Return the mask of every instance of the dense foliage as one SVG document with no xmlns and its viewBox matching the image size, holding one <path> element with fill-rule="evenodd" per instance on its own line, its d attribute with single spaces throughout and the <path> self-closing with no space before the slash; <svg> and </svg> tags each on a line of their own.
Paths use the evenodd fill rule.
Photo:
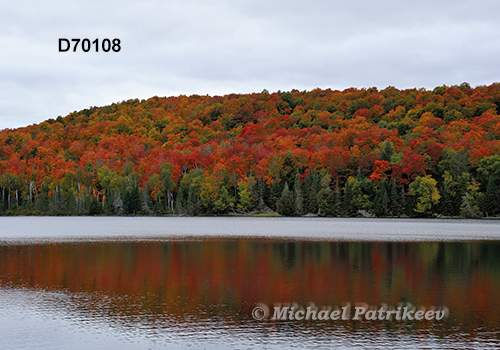
<svg viewBox="0 0 500 350">
<path fill-rule="evenodd" d="M 465 83 L 459 86 L 398 90 L 392 86 L 380 91 L 376 88 L 363 89 L 298 91 L 218 96 L 185 96 L 126 101 L 99 108 L 94 107 L 16 130 L 6 129 L 0 132 L 0 214 L 185 214 L 194 215 L 275 210 L 284 215 L 317 214 L 327 216 L 353 216 L 361 214 L 380 216 L 432 216 L 436 215 L 474 217 L 500 215 L 500 84 L 472 88 Z"/>
</svg>

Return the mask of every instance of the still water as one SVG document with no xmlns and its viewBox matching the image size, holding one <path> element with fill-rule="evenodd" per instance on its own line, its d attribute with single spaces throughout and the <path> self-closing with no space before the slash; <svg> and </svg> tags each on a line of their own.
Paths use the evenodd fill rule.
<svg viewBox="0 0 500 350">
<path fill-rule="evenodd" d="M 327 219 L 311 218 L 70 218 L 0 217 L 0 340 L 2 349 L 286 349 L 368 348 L 373 349 L 462 349 L 471 348 L 488 349 L 500 347 L 500 221 Z M 450 314 L 443 320 L 353 320 L 354 307 L 362 303 L 378 308 L 382 305 L 393 307 L 412 305 L 429 309 L 446 307 Z M 348 320 L 271 320 L 274 306 L 308 307 L 312 303 L 319 308 L 353 306 Z M 265 320 L 255 320 L 251 313 L 257 305 L 267 305 L 271 311 Z"/>
</svg>

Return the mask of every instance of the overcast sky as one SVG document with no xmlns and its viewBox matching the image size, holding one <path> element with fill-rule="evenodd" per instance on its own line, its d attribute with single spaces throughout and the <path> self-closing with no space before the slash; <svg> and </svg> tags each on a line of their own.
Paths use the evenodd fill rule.
<svg viewBox="0 0 500 350">
<path fill-rule="evenodd" d="M 355 0 L 343 1 L 251 0 L 113 1 L 109 0 L 89 1 L 19 0 L 0 3 L 0 129 L 24 126 L 93 106 L 101 106 L 134 98 L 146 99 L 153 96 L 204 95 L 217 95 L 298 89 L 331 88 L 336 89 L 372 87 L 425 88 L 469 82 L 472 86 L 487 85 L 500 81 L 500 0 L 453 1 Z M 58 38 L 121 39 L 121 52 L 82 52 L 59 52 Z"/>
</svg>

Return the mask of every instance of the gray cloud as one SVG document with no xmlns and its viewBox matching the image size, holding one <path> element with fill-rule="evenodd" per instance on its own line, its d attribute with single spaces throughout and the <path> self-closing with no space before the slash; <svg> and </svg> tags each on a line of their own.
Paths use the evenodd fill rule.
<svg viewBox="0 0 500 350">
<path fill-rule="evenodd" d="M 490 84 L 500 80 L 500 69 L 497 63 L 500 52 L 500 23 L 496 18 L 500 10 L 498 1 L 479 0 L 473 3 L 462 1 L 422 1 L 410 3 L 392 0 L 312 1 L 306 2 L 293 0 L 205 1 L 194 0 L 174 1 L 65 1 L 41 1 L 23 0 L 0 5 L 0 128 L 23 126 L 92 106 L 100 106 L 132 98 L 186 94 L 220 95 L 233 92 L 240 93 L 297 89 L 365 87 L 374 86 L 381 88 L 391 85 L 400 88 L 461 84 L 464 80 L 473 85 Z M 58 53 L 58 38 L 121 38 L 122 49 L 119 53 L 90 52 Z"/>
</svg>

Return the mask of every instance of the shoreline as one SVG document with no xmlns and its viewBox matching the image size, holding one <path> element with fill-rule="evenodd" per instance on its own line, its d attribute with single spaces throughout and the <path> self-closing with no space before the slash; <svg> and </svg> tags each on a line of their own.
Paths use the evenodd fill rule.
<svg viewBox="0 0 500 350">
<path fill-rule="evenodd" d="M 80 214 L 82 215 L 67 214 L 42 214 L 38 213 L 34 214 L 26 213 L 9 215 L 11 214 L 0 213 L 0 218 L 3 217 L 89 217 L 87 218 L 96 217 L 124 218 L 137 217 L 143 218 L 176 217 L 180 217 L 193 218 L 202 217 L 206 218 L 211 217 L 218 217 L 222 218 L 235 217 L 249 218 L 247 217 L 266 218 L 313 218 L 364 219 L 389 219 L 432 220 L 500 220 L 500 216 L 494 217 L 489 217 L 471 218 L 456 216 L 446 216 L 440 215 L 433 217 L 412 217 L 404 215 L 402 216 L 365 216 L 361 215 L 355 216 L 322 216 L 315 214 L 307 214 L 299 216 L 286 216 L 275 213 L 233 213 L 213 215 L 199 215 L 177 214 L 157 214 L 151 215 L 133 214 L 129 215 L 125 214 L 119 215 L 108 215 L 104 214 L 94 215 Z"/>
</svg>

